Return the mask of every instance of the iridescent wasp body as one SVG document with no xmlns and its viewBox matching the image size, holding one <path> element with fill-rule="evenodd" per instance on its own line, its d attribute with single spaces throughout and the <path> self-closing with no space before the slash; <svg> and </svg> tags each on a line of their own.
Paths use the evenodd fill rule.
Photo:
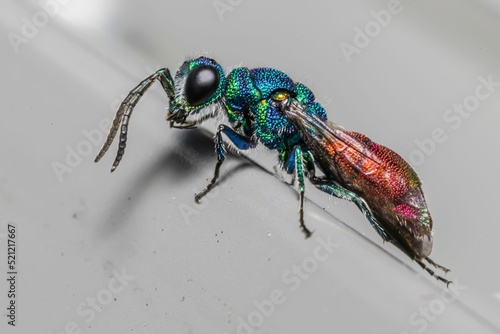
<svg viewBox="0 0 500 334">
<path fill-rule="evenodd" d="M 447 285 L 449 281 L 437 275 L 423 261 L 447 272 L 448 270 L 429 259 L 432 248 L 432 220 L 423 195 L 419 178 L 407 162 L 393 151 L 372 141 L 362 134 L 345 130 L 327 119 L 326 111 L 315 99 L 313 93 L 303 84 L 294 82 L 283 72 L 270 68 L 247 69 L 242 67 L 232 70 L 226 77 L 221 66 L 212 59 L 203 56 L 183 63 L 173 79 L 168 68 L 160 69 L 144 80 L 128 94 L 117 111 L 105 143 L 94 161 L 99 161 L 109 148 L 116 134 L 120 132 L 118 152 L 111 170 L 115 170 L 123 156 L 126 144 L 129 121 L 134 108 L 147 89 L 156 81 L 160 82 L 169 99 L 167 118 L 173 128 L 193 129 L 203 121 L 223 113 L 231 125 L 219 124 L 214 138 L 217 162 L 212 180 L 195 198 L 196 203 L 215 186 L 228 144 L 237 151 L 252 149 L 259 143 L 278 152 L 279 165 L 288 173 L 292 174 L 299 194 L 299 224 L 307 238 L 312 234 L 304 223 L 303 208 L 306 177 L 317 188 L 333 196 L 355 203 L 384 241 L 392 242 L 430 274 Z M 316 166 L 323 172 L 324 176 L 316 176 Z M 223 141 L 223 134 L 228 139 L 227 143 Z"/>
</svg>

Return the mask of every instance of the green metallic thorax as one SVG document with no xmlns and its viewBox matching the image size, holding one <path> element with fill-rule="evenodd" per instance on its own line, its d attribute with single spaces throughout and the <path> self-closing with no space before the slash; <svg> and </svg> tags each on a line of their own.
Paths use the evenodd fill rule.
<svg viewBox="0 0 500 334">
<path fill-rule="evenodd" d="M 275 149 L 279 151 L 280 162 L 286 167 L 288 159 L 292 157 L 294 147 L 299 146 L 306 150 L 305 146 L 297 129 L 287 120 L 285 116 L 272 105 L 272 95 L 277 92 L 285 92 L 304 105 L 306 110 L 326 121 L 326 112 L 320 104 L 314 101 L 314 95 L 304 84 L 294 82 L 286 74 L 278 70 L 270 68 L 259 68 L 255 69 L 237 68 L 228 73 L 227 80 L 225 106 L 228 118 L 234 129 L 243 134 L 249 136 L 253 135 L 264 145 L 270 149 Z"/>
</svg>

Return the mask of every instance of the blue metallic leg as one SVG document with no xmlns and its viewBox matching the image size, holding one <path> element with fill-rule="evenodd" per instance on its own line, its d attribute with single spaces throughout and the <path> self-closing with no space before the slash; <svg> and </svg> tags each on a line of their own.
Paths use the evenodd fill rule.
<svg viewBox="0 0 500 334">
<path fill-rule="evenodd" d="M 252 139 L 239 134 L 229 127 L 225 125 L 221 124 L 218 128 L 217 132 L 214 138 L 215 148 L 217 156 L 217 163 L 215 167 L 214 175 L 212 179 L 208 185 L 199 193 L 195 194 L 195 202 L 199 203 L 200 199 L 204 197 L 215 185 L 216 182 L 219 177 L 220 168 L 225 159 L 225 153 L 226 151 L 224 143 L 222 139 L 222 132 L 229 138 L 231 142 L 237 149 L 241 150 L 245 150 L 250 149 L 255 147 L 257 143 L 252 140 Z"/>
</svg>

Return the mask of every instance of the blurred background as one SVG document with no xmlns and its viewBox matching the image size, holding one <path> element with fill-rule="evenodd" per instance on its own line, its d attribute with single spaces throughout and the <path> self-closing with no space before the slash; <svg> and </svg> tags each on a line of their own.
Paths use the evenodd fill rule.
<svg viewBox="0 0 500 334">
<path fill-rule="evenodd" d="M 500 333 L 500 270 L 498 263 L 500 226 L 497 216 L 500 158 L 498 133 L 500 97 L 500 4 L 497 0 L 305 1 L 220 0 L 172 1 L 60 0 L 18 1 L 0 0 L 2 111 L 0 115 L 0 269 L 5 278 L 0 279 L 1 333 L 84 333 Z M 217 123 L 193 131 L 170 129 L 164 120 L 168 99 L 157 83 L 138 104 L 131 123 L 127 152 L 117 172 L 109 174 L 117 143 L 97 166 L 93 161 L 116 109 L 129 90 L 159 67 L 175 71 L 184 60 L 203 54 L 215 58 L 227 72 L 234 67 L 275 67 L 311 88 L 332 120 L 394 150 L 410 162 L 419 174 L 434 221 L 434 260 L 452 270 L 446 277 L 454 281 L 448 290 L 390 244 L 385 245 L 354 205 L 330 198 L 307 183 L 305 219 L 314 236 L 306 241 L 297 224 L 297 194 L 274 169 L 275 156 L 261 147 L 246 158 L 231 156 L 223 166 L 221 183 L 199 206 L 192 198 L 211 178 L 216 159 L 211 138 Z M 16 327 L 8 325 L 7 226 L 16 225 Z"/>
</svg>

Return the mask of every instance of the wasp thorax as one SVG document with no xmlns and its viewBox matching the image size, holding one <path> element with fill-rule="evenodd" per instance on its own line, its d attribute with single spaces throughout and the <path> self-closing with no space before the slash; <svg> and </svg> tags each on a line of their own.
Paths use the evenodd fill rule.
<svg viewBox="0 0 500 334">
<path fill-rule="evenodd" d="M 217 90 L 219 83 L 219 72 L 215 67 L 207 65 L 200 65 L 195 67 L 188 76 L 185 83 L 184 92 L 186 100 L 191 106 L 197 106 L 206 102 Z"/>
</svg>

